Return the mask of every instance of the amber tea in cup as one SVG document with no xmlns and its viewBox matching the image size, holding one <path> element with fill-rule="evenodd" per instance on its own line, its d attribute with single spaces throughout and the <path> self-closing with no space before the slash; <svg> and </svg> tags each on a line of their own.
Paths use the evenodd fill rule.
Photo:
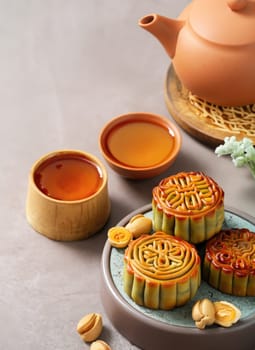
<svg viewBox="0 0 255 350">
<path fill-rule="evenodd" d="M 179 152 L 181 145 L 181 135 L 178 128 L 166 118 L 153 113 L 143 112 L 134 112 L 118 116 L 112 119 L 102 128 L 99 139 L 100 150 L 110 167 L 122 176 L 132 179 L 143 179 L 152 177 L 158 175 L 169 168 L 169 167 L 175 160 Z"/>
<path fill-rule="evenodd" d="M 26 211 L 28 221 L 34 229 L 50 238 L 58 240 L 74 240 L 86 238 L 93 234 L 103 227 L 109 215 L 110 209 L 110 205 L 107 186 L 107 173 L 102 163 L 95 157 L 87 153 L 75 150 L 64 150 L 50 153 L 44 156 L 35 163 L 30 172 Z"/>
<path fill-rule="evenodd" d="M 129 121 L 121 124 L 109 133 L 107 143 L 108 141 L 108 148 L 113 157 L 124 165 L 140 168 L 143 167 L 151 167 L 164 161 L 168 157 L 172 150 L 174 141 L 173 137 L 171 138 L 168 129 L 149 121 L 140 120 L 131 122 Z"/>
<path fill-rule="evenodd" d="M 49 197 L 61 200 L 79 200 L 90 196 L 97 192 L 102 183 L 102 172 L 99 166 L 90 159 L 79 154 L 75 153 L 59 154 L 48 159 L 38 166 L 34 174 L 34 179 L 35 183 L 40 190 Z"/>
</svg>

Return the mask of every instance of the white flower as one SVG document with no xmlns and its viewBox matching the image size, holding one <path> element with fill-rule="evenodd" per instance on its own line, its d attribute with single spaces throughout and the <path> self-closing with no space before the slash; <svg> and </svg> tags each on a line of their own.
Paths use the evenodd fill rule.
<svg viewBox="0 0 255 350">
<path fill-rule="evenodd" d="M 254 178 L 255 178 L 255 149 L 253 145 L 253 142 L 248 138 L 243 138 L 242 140 L 238 141 L 237 141 L 235 136 L 230 136 L 232 137 L 226 137 L 224 140 L 224 144 L 219 146 L 215 149 L 215 153 L 219 156 L 226 155 L 230 155 L 234 164 L 236 167 L 240 167 L 247 166 L 250 170 Z"/>
</svg>

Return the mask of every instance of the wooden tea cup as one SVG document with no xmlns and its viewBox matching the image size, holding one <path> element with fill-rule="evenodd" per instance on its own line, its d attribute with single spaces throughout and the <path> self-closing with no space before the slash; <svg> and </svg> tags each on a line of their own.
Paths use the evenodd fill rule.
<svg viewBox="0 0 255 350">
<path fill-rule="evenodd" d="M 90 154 L 77 150 L 59 150 L 45 155 L 35 162 L 30 171 L 26 204 L 26 215 L 28 223 L 32 226 L 34 230 L 54 240 L 65 241 L 69 241 L 85 239 L 96 233 L 105 225 L 110 213 L 110 201 L 108 193 L 108 182 L 107 173 L 104 166 L 97 158 Z M 38 167 L 47 161 L 50 161 L 53 157 L 64 156 L 62 155 L 71 157 L 73 155 L 81 157 L 95 165 L 99 171 L 101 178 L 101 182 L 95 193 L 84 198 L 76 200 L 65 200 L 52 198 L 44 193 L 37 185 L 35 179 L 35 175 Z"/>
</svg>

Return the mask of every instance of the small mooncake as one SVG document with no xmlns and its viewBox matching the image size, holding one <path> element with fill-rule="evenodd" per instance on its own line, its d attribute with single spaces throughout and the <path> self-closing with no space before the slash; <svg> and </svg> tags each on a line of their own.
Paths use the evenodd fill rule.
<svg viewBox="0 0 255 350">
<path fill-rule="evenodd" d="M 154 187 L 152 194 L 153 228 L 156 231 L 163 231 L 167 233 L 183 239 L 194 244 L 200 243 L 207 240 L 220 231 L 224 220 L 224 191 L 213 179 L 200 172 L 182 172 L 175 175 L 170 176 L 162 180 L 158 186 Z"/>
<path fill-rule="evenodd" d="M 203 279 L 208 282 L 208 284 L 224 293 L 230 294 L 236 296 L 255 296 L 255 233 L 251 232 L 247 229 L 234 229 L 223 230 L 208 241 L 206 247 L 203 268 Z"/>
<path fill-rule="evenodd" d="M 157 232 L 151 235 L 141 235 L 138 239 L 131 241 L 125 252 L 124 259 L 124 290 L 136 304 L 144 306 L 153 309 L 159 309 L 168 310 L 183 305 L 193 298 L 199 288 L 201 280 L 200 265 L 200 258 L 194 246 L 186 241 L 162 232 Z"/>
</svg>

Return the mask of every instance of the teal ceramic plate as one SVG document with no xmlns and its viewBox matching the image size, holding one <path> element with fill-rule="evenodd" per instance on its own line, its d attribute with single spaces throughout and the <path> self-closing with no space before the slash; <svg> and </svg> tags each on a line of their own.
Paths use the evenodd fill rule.
<svg viewBox="0 0 255 350">
<path fill-rule="evenodd" d="M 130 324 L 123 324 L 123 319 L 117 317 L 117 323 L 115 313 L 109 310 L 109 306 L 113 300 L 112 307 L 117 309 L 121 305 L 120 315 L 123 308 L 127 315 L 132 314 L 131 319 L 125 317 L 137 327 L 141 327 L 148 322 L 151 326 L 147 326 L 147 330 L 153 333 L 154 328 L 165 329 L 170 338 L 178 341 L 180 350 L 182 349 L 180 344 L 184 341 L 183 350 L 192 340 L 194 336 L 194 346 L 201 345 L 201 337 L 207 336 L 208 339 L 215 334 L 221 335 L 222 338 L 218 346 L 218 350 L 223 349 L 222 345 L 226 340 L 233 342 L 231 349 L 240 349 L 255 350 L 255 339 L 253 340 L 254 344 L 250 347 L 249 333 L 250 327 L 255 333 L 255 297 L 236 297 L 222 293 L 211 287 L 205 282 L 202 283 L 195 297 L 184 306 L 167 311 L 163 310 L 152 310 L 135 304 L 125 293 L 123 289 L 123 265 L 124 249 L 111 248 L 107 241 L 104 251 L 102 260 L 103 276 L 103 283 L 102 288 L 107 300 L 107 305 L 104 304 L 106 311 L 108 310 L 113 322 L 118 329 L 123 333 L 123 328 L 130 327 Z M 209 327 L 202 331 L 197 329 L 191 316 L 192 307 L 197 299 L 208 298 L 213 301 L 220 300 L 231 302 L 241 310 L 242 314 L 240 321 L 229 329 L 216 326 Z M 248 216 L 233 209 L 227 208 L 225 211 L 225 218 L 223 228 L 248 228 L 250 231 L 255 232 L 255 219 Z M 120 221 L 117 225 L 122 226 L 126 225 L 132 216 L 141 213 L 148 217 L 152 218 L 151 204 L 135 211 Z M 244 335 L 244 329 L 247 343 L 247 347 L 241 347 L 235 344 L 233 334 Z M 145 349 L 156 349 L 156 344 L 153 348 L 153 338 L 146 345 Z M 143 340 L 135 343 L 143 347 L 145 345 Z M 200 245 L 199 250 L 203 255 L 204 245 Z M 200 334 L 199 342 L 196 344 L 196 336 Z M 176 338 L 176 334 L 180 334 L 182 339 Z M 210 350 L 210 344 L 206 343 L 207 349 Z M 186 334 L 190 337 L 186 339 L 187 343 L 184 340 Z M 163 339 L 165 335 L 162 330 L 161 337 Z M 212 349 L 215 348 L 215 341 Z M 160 345 L 165 346 L 165 342 Z M 146 335 L 150 338 L 150 334 Z M 166 342 L 168 340 L 166 335 Z"/>
</svg>

